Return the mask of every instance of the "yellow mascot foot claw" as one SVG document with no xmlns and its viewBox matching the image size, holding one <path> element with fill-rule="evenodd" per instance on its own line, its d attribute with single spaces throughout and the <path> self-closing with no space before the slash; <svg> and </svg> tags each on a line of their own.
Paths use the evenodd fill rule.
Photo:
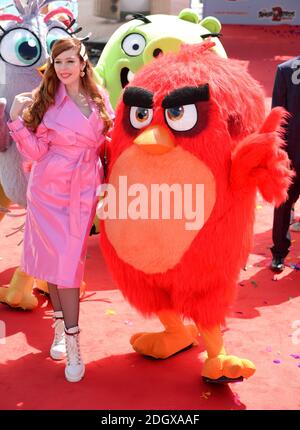
<svg viewBox="0 0 300 430">
<path fill-rule="evenodd" d="M 22 272 L 18 267 L 15 272 L 8 288 L 0 287 L 0 301 L 7 304 L 12 307 L 18 307 L 24 310 L 31 310 L 37 307 L 38 301 L 32 293 L 33 281 L 33 277 L 29 276 L 24 272 Z"/>
<path fill-rule="evenodd" d="M 134 350 L 140 354 L 160 359 L 165 359 L 185 349 L 190 346 L 199 344 L 197 343 L 198 330 L 196 326 L 192 325 L 187 325 L 175 332 L 169 332 L 165 331 L 157 333 L 137 333 L 131 337 L 130 342 Z"/>
<path fill-rule="evenodd" d="M 35 288 L 40 292 L 45 294 L 49 294 L 48 284 L 47 281 L 42 280 L 38 279 L 35 279 L 33 288 Z"/>
<path fill-rule="evenodd" d="M 223 355 L 221 354 L 216 357 L 212 358 L 207 358 L 203 366 L 202 375 L 206 382 L 228 383 L 231 382 L 240 381 L 244 378 L 248 378 L 254 374 L 256 369 L 254 364 L 250 360 L 242 359 L 232 355 Z"/>
</svg>

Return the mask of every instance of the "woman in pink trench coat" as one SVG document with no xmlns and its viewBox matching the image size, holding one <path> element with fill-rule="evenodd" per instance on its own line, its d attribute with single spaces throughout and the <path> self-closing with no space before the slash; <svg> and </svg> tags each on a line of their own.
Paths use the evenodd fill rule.
<svg viewBox="0 0 300 430">
<path fill-rule="evenodd" d="M 80 380 L 84 374 L 84 365 L 80 354 L 78 321 L 79 313 L 79 289 L 82 280 L 86 255 L 87 238 L 94 219 L 97 201 L 96 191 L 103 178 L 103 170 L 99 156 L 99 150 L 105 139 L 105 133 L 112 124 L 113 111 L 104 90 L 89 81 L 92 77 L 92 70 L 84 47 L 78 39 L 65 39 L 55 43 L 43 81 L 33 101 L 25 95 L 17 96 L 11 111 L 11 121 L 8 125 L 19 150 L 24 157 L 34 161 L 29 180 L 27 195 L 27 211 L 21 267 L 25 272 L 37 278 L 48 281 L 51 300 L 54 308 L 55 334 L 50 353 L 52 359 L 63 359 L 66 353 L 68 362 L 65 371 L 66 380 L 73 382 Z M 53 103 L 47 107 L 34 132 L 29 129 L 26 114 L 32 119 L 35 113 L 31 106 L 37 101 L 40 93 L 41 106 L 44 107 L 45 87 L 49 90 L 52 83 L 51 76 L 57 80 Z M 24 113 L 25 122 L 17 115 L 28 103 L 29 107 Z M 95 102 L 95 90 L 98 97 Z M 92 84 L 93 91 L 88 91 Z"/>
</svg>

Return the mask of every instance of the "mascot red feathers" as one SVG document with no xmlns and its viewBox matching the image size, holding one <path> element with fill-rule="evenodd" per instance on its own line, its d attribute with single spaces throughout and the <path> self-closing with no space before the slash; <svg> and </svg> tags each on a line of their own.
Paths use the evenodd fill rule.
<svg viewBox="0 0 300 430">
<path fill-rule="evenodd" d="M 117 217 L 108 217 L 102 221 L 102 248 L 108 265 L 119 287 L 129 302 L 145 315 L 156 314 L 166 329 L 159 333 L 137 333 L 130 341 L 137 352 L 158 358 L 165 358 L 195 343 L 199 329 L 208 354 L 201 373 L 209 381 L 228 382 L 249 377 L 256 371 L 252 362 L 226 353 L 220 327 L 235 296 L 236 285 L 240 269 L 246 261 L 251 244 L 257 188 L 266 200 L 278 205 L 285 200 L 292 175 L 280 135 L 284 112 L 281 108 L 275 108 L 265 120 L 264 97 L 261 87 L 236 61 L 218 57 L 208 49 L 214 44 L 209 41 L 199 45 L 184 45 L 178 54 L 171 53 L 161 56 L 143 68 L 126 88 L 117 109 L 115 126 L 112 136 L 108 182 L 115 189 L 118 213 Z M 164 207 L 156 208 L 152 185 L 156 184 L 162 188 L 169 186 L 175 198 L 171 202 L 170 213 L 178 214 L 179 209 L 189 207 L 182 216 L 165 216 Z M 181 317 L 191 318 L 196 324 L 184 326 Z M 134 206 L 139 216 L 127 216 Z M 142 189 L 148 191 L 148 200 L 141 196 Z M 202 201 L 198 192 L 190 190 L 203 190 Z M 148 213 L 155 216 L 145 216 L 145 205 Z M 124 191 L 125 178 L 128 196 Z M 124 213 L 124 203 L 129 209 Z M 137 189 L 140 195 L 137 203 Z"/>
</svg>

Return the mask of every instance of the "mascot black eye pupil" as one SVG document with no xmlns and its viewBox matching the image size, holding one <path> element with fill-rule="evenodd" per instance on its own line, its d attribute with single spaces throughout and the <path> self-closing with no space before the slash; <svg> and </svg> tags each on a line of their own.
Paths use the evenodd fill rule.
<svg viewBox="0 0 300 430">
<path fill-rule="evenodd" d="M 134 44 L 133 46 L 133 50 L 138 51 L 139 49 L 139 44 Z"/>
<path fill-rule="evenodd" d="M 149 110 L 144 108 L 138 108 L 136 114 L 136 116 L 138 120 L 143 121 L 147 119 L 149 115 Z"/>
<path fill-rule="evenodd" d="M 37 56 L 38 54 L 38 49 L 34 41 L 26 41 L 22 43 L 21 43 L 18 48 L 18 52 L 21 57 L 26 60 L 31 60 Z"/>
<path fill-rule="evenodd" d="M 170 119 L 174 119 L 177 120 L 181 118 L 184 112 L 184 109 L 181 105 L 180 107 L 176 107 L 168 109 L 168 115 Z"/>
</svg>

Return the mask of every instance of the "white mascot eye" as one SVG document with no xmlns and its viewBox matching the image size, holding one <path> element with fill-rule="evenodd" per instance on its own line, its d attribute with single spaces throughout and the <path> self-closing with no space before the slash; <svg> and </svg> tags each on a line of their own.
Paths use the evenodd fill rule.
<svg viewBox="0 0 300 430">
<path fill-rule="evenodd" d="M 137 129 L 139 129 L 143 128 L 147 126 L 151 123 L 153 116 L 153 110 L 150 108 L 136 107 L 134 106 L 130 108 L 130 122 L 133 127 Z"/>
<path fill-rule="evenodd" d="M 68 32 L 61 28 L 57 27 L 54 27 L 48 31 L 46 42 L 47 42 L 47 50 L 49 54 L 50 54 L 53 44 L 58 40 L 65 38 L 71 37 Z"/>
<path fill-rule="evenodd" d="M 38 38 L 30 31 L 26 29 L 14 29 L 9 31 L 2 37 L 0 45 L 0 57 L 6 62 L 13 65 L 24 67 L 31 66 L 36 63 L 39 59 L 41 55 L 41 44 Z"/>
<path fill-rule="evenodd" d="M 140 34 L 136 33 L 132 33 L 124 38 L 122 44 L 122 48 L 127 55 L 132 56 L 137 56 L 142 54 L 144 50 L 146 45 L 146 41 L 144 37 Z"/>
<path fill-rule="evenodd" d="M 198 119 L 198 115 L 196 107 L 193 103 L 188 105 L 186 105 L 165 109 L 165 117 L 168 124 L 171 129 L 175 131 L 187 131 L 192 129 L 196 124 Z"/>
</svg>

